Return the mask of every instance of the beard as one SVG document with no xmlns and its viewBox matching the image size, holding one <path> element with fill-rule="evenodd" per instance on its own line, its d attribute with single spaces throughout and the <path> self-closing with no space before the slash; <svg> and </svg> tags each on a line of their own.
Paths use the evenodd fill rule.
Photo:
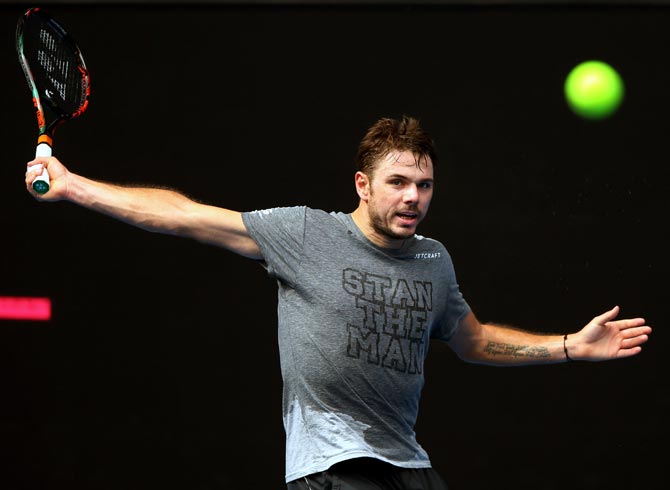
<svg viewBox="0 0 670 490">
<path fill-rule="evenodd" d="M 374 231 L 378 234 L 394 240 L 403 240 L 409 238 L 415 234 L 415 230 L 401 228 L 399 232 L 391 228 L 376 210 L 370 209 L 369 214 L 370 223 Z"/>
</svg>

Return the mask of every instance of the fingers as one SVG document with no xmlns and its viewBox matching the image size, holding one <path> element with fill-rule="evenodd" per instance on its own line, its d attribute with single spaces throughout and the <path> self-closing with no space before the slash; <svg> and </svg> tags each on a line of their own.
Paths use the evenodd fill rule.
<svg viewBox="0 0 670 490">
<path fill-rule="evenodd" d="M 646 325 L 642 325 L 635 327 L 629 327 L 620 331 L 621 336 L 625 339 L 629 339 L 639 337 L 647 337 L 651 332 L 652 328 Z"/>
<path fill-rule="evenodd" d="M 62 173 L 59 168 L 59 162 L 54 158 L 45 156 L 36 158 L 27 164 L 27 169 L 25 177 L 25 184 L 28 191 L 37 201 L 54 200 L 59 196 L 50 191 L 54 181 L 53 177 L 57 176 Z"/>
<path fill-rule="evenodd" d="M 33 161 L 28 163 L 27 169 L 25 177 L 25 182 L 29 189 L 31 188 L 33 182 L 38 176 L 42 174 L 46 166 L 43 162 L 39 161 Z"/>
<path fill-rule="evenodd" d="M 641 318 L 636 319 L 624 320 L 613 322 L 609 324 L 617 324 L 616 327 L 620 329 L 620 334 L 622 338 L 619 350 L 617 354 L 617 358 L 629 357 L 638 354 L 642 351 L 642 345 L 646 343 L 649 339 L 652 328 L 644 324 L 645 320 Z"/>
<path fill-rule="evenodd" d="M 36 175 L 40 175 L 46 167 L 42 162 L 29 162 L 28 166 L 27 167 L 26 175 L 32 174 Z"/>
<path fill-rule="evenodd" d="M 44 167 L 44 168 L 48 168 L 50 162 L 52 157 L 36 157 L 35 159 L 27 163 L 27 167 L 29 171 L 34 167 L 40 165 Z"/>
<path fill-rule="evenodd" d="M 616 328 L 622 331 L 624 330 L 637 328 L 638 327 L 645 327 L 651 331 L 650 327 L 645 325 L 645 318 L 634 318 L 632 319 L 625 319 L 606 322 L 606 326 Z"/>
<path fill-rule="evenodd" d="M 26 184 L 32 184 L 32 182 L 37 176 L 41 175 L 45 168 L 48 168 L 50 161 L 50 157 L 39 157 L 27 163 L 26 180 Z"/>
<path fill-rule="evenodd" d="M 638 333 L 630 337 L 624 338 L 621 343 L 621 347 L 624 349 L 627 349 L 635 347 L 640 346 L 648 341 L 649 337 L 646 333 Z"/>
<path fill-rule="evenodd" d="M 594 318 L 594 322 L 609 327 L 613 327 L 622 330 L 624 330 L 644 326 L 651 331 L 651 327 L 645 326 L 646 319 L 642 318 L 637 318 L 614 320 L 620 311 L 619 305 L 614 307 L 614 308 Z"/>
<path fill-rule="evenodd" d="M 593 321 L 597 323 L 602 325 L 614 319 L 618 315 L 620 310 L 619 306 L 615 306 L 615 307 L 608 311 L 594 318 Z"/>
<path fill-rule="evenodd" d="M 628 349 L 623 349 L 623 348 L 618 351 L 616 355 L 616 358 L 620 359 L 624 358 L 631 357 L 638 354 L 643 350 L 640 346 L 636 346 Z"/>
</svg>

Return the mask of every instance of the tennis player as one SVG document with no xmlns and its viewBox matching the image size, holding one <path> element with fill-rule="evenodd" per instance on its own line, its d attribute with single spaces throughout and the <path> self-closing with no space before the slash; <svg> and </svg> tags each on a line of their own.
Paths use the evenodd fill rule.
<svg viewBox="0 0 670 490">
<path fill-rule="evenodd" d="M 445 342 L 463 361 L 492 365 L 522 365 L 623 359 L 640 353 L 652 330 L 642 318 L 618 319 L 619 306 L 603 312 L 569 335 L 533 333 L 508 326 L 480 323 L 461 293 L 450 255 L 441 242 L 417 234 L 417 227 L 425 217 L 433 196 L 435 151 L 432 140 L 414 117 L 382 118 L 367 131 L 358 149 L 355 187 L 360 202 L 354 212 L 328 212 L 303 206 L 239 212 L 198 203 L 173 190 L 116 186 L 91 180 L 68 171 L 55 157 L 37 158 L 28 164 L 26 183 L 29 192 L 40 201 L 66 200 L 153 232 L 177 235 L 216 245 L 259 262 L 279 286 L 278 319 L 280 360 L 284 386 L 283 415 L 286 437 L 286 482 L 289 490 L 447 489 L 446 481 L 433 469 L 428 455 L 416 439 L 414 428 L 424 379 L 424 363 L 431 338 Z M 30 184 L 45 166 L 51 177 L 51 189 L 43 196 L 34 192 Z"/>
</svg>

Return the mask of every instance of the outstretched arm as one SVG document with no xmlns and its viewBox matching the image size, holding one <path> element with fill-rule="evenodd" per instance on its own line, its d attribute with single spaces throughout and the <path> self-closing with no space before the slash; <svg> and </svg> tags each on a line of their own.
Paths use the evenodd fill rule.
<svg viewBox="0 0 670 490">
<path fill-rule="evenodd" d="M 186 237 L 225 248 L 240 255 L 257 259 L 261 258 L 259 248 L 249 235 L 242 221 L 241 213 L 213 206 L 198 203 L 173 190 L 155 188 L 127 187 L 94 181 L 70 172 L 54 157 L 36 159 L 28 163 L 28 170 L 26 174 L 26 185 L 30 193 L 37 199 L 43 201 L 53 201 L 66 200 L 149 231 Z M 44 167 L 48 168 L 51 181 L 49 191 L 43 195 L 37 194 L 32 188 L 32 182 L 41 172 Z"/>
<path fill-rule="evenodd" d="M 480 323 L 472 312 L 463 319 L 460 327 L 449 342 L 450 347 L 464 360 L 469 362 L 494 365 L 517 365 L 565 362 L 571 360 L 599 361 L 633 356 L 641 352 L 642 346 L 648 339 L 652 328 L 645 324 L 645 320 L 641 318 L 615 320 L 619 312 L 619 306 L 612 309 L 594 318 L 579 331 L 568 335 L 550 334 L 538 334 L 520 330 L 507 326 Z"/>
</svg>

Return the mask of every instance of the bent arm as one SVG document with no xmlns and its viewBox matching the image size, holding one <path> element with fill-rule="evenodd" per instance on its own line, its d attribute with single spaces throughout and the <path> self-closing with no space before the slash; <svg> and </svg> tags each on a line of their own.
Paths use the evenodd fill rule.
<svg viewBox="0 0 670 490">
<path fill-rule="evenodd" d="M 27 188 L 37 199 L 47 201 L 66 200 L 148 231 L 186 237 L 221 247 L 249 258 L 260 259 L 260 250 L 247 231 L 240 212 L 198 203 L 176 191 L 157 188 L 127 187 L 95 181 L 69 172 L 54 156 L 46 159 L 37 159 L 29 163 L 29 171 L 26 177 Z M 32 181 L 41 171 L 40 165 L 47 167 L 51 178 L 51 186 L 49 192 L 41 196 L 32 190 Z"/>
<path fill-rule="evenodd" d="M 557 334 L 541 334 L 520 330 L 513 327 L 479 322 L 475 315 L 471 312 L 462 320 L 460 326 L 448 344 L 461 359 L 469 362 L 493 365 L 516 365 L 556 363 L 571 360 L 599 361 L 634 356 L 641 352 L 642 346 L 649 338 L 651 327 L 645 324 L 645 320 L 641 318 L 615 320 L 620 308 L 616 307 L 595 317 L 579 331 L 567 335 Z"/>
</svg>

